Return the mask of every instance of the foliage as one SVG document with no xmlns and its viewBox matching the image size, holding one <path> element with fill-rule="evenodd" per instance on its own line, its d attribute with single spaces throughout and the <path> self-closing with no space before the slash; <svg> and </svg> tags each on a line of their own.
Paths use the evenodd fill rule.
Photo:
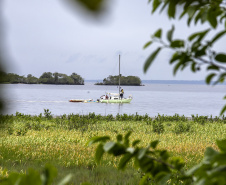
<svg viewBox="0 0 226 185">
<path fill-rule="evenodd" d="M 140 182 L 142 184 L 152 183 L 165 185 L 166 184 L 203 184 L 207 185 L 218 184 L 225 184 L 226 180 L 225 171 L 226 173 L 226 140 L 217 140 L 217 145 L 220 151 L 217 151 L 212 148 L 208 147 L 205 152 L 202 162 L 185 172 L 183 171 L 184 164 L 183 159 L 175 157 L 171 157 L 168 151 L 163 149 L 163 150 L 157 148 L 159 141 L 156 140 L 149 143 L 145 148 L 137 146 L 140 140 L 135 140 L 131 144 L 129 138 L 132 132 L 128 132 L 124 137 L 120 134 L 116 136 L 116 141 L 112 141 L 109 136 L 98 137 L 94 137 L 88 142 L 90 146 L 95 143 L 99 143 L 96 149 L 95 158 L 97 162 L 100 162 L 105 152 L 116 157 L 120 157 L 118 168 L 122 170 L 126 168 L 126 165 L 134 160 L 134 166 L 142 171 L 144 175 Z"/>
<path fill-rule="evenodd" d="M 22 76 L 12 73 L 8 73 L 1 72 L 3 78 L 1 78 L 0 83 L 8 83 L 12 84 L 16 83 L 31 84 L 58 84 L 77 85 L 84 85 L 84 79 L 79 75 L 75 73 L 73 73 L 69 76 L 68 76 L 65 74 L 61 73 L 57 73 L 45 72 L 38 78 L 29 74 L 28 73 L 27 77 Z"/>
<path fill-rule="evenodd" d="M 51 111 L 50 113 L 49 109 L 44 109 L 44 114 L 45 118 L 50 119 L 52 118 Z"/>
<path fill-rule="evenodd" d="M 155 132 L 159 134 L 164 132 L 164 124 L 163 126 L 162 122 L 160 122 L 154 121 L 152 125 L 153 127 L 153 132 Z"/>
<path fill-rule="evenodd" d="M 26 174 L 16 173 L 17 172 L 11 173 L 7 176 L 9 177 L 0 178 L 0 184 L 5 185 L 32 185 L 30 184 L 37 185 L 49 185 L 53 184 L 55 177 L 56 179 L 57 174 L 57 170 L 51 165 L 47 164 L 41 173 L 33 169 L 29 169 L 27 173 Z M 71 178 L 71 176 L 70 174 L 68 175 L 58 183 L 56 184 L 61 185 L 65 185 L 69 183 Z"/>
<path fill-rule="evenodd" d="M 140 86 L 141 84 L 142 83 L 140 78 L 135 76 L 120 76 L 120 84 L 123 85 L 127 85 Z M 103 83 L 95 83 L 95 85 L 119 85 L 119 77 L 118 75 L 114 76 L 109 75 L 107 78 L 104 78 Z"/>
<path fill-rule="evenodd" d="M 191 125 L 187 123 L 181 122 L 179 122 L 175 127 L 174 132 L 177 134 L 186 133 L 184 132 L 189 132 L 191 129 Z"/>
<path fill-rule="evenodd" d="M 210 1 L 202 0 L 176 0 L 163 0 L 165 1 L 157 0 L 149 0 L 150 3 L 152 3 L 152 13 L 156 13 L 157 9 L 161 9 L 160 11 L 167 9 L 167 14 L 170 19 L 175 19 L 177 14 L 177 9 L 181 9 L 183 6 L 183 10 L 179 17 L 180 18 L 187 16 L 187 24 L 189 27 L 192 23 L 196 24 L 201 23 L 199 24 L 209 23 L 209 28 L 192 34 L 185 40 L 181 39 L 175 39 L 173 35 L 176 28 L 174 26 L 168 31 L 166 35 L 166 39 L 163 39 L 162 29 L 158 29 L 151 37 L 151 40 L 147 42 L 144 46 L 145 49 L 154 43 L 158 43 L 159 46 L 157 48 L 148 58 L 145 63 L 144 68 L 145 73 L 162 50 L 166 49 L 170 49 L 174 52 L 169 60 L 169 64 L 174 64 L 173 74 L 175 75 L 179 70 L 183 70 L 189 66 L 193 73 L 200 71 L 201 67 L 206 67 L 206 69 L 209 73 L 206 77 L 206 84 L 214 84 L 223 83 L 225 79 L 226 75 L 226 69 L 225 65 L 226 61 L 226 53 L 214 51 L 213 47 L 216 42 L 221 39 L 226 33 L 226 17 L 225 13 L 226 7 L 226 2 L 223 0 L 208 0 Z M 225 25 L 220 27 L 222 30 L 216 33 L 216 29 L 218 25 Z M 215 34 L 210 40 L 210 36 L 206 36 L 211 32 Z M 226 109 L 226 105 L 221 112 L 221 116 Z"/>
</svg>

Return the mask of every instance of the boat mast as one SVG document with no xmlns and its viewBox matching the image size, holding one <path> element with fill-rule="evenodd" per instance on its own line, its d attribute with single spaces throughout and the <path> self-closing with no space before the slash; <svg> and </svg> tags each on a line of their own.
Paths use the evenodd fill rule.
<svg viewBox="0 0 226 185">
<path fill-rule="evenodd" d="M 120 96 L 120 54 L 119 56 L 119 98 Z"/>
</svg>

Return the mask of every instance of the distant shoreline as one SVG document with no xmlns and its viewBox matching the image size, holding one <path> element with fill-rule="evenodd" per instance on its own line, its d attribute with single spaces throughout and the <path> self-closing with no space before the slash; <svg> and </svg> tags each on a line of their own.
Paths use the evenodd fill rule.
<svg viewBox="0 0 226 185">
<path fill-rule="evenodd" d="M 179 80 L 142 80 L 142 84 L 140 85 L 124 85 L 120 84 L 123 86 L 144 86 L 148 84 L 159 84 L 174 85 L 172 84 L 179 85 L 208 85 L 204 82 L 206 81 L 199 81 Z M 40 83 L 36 84 L 17 83 L 0 83 L 1 84 L 18 84 L 35 85 L 73 85 L 86 85 L 84 84 L 44 84 Z M 85 83 L 89 82 L 92 83 L 100 83 L 101 80 L 85 80 Z M 221 84 L 220 83 L 216 85 L 226 85 L 226 82 Z M 119 86 L 117 85 L 103 85 L 106 86 Z M 94 85 L 99 85 L 104 86 L 101 84 L 96 84 Z"/>
<path fill-rule="evenodd" d="M 181 84 L 185 85 L 187 84 L 194 85 L 198 84 L 196 85 L 207 85 L 204 80 L 196 80 L 198 81 L 194 80 L 142 80 L 142 85 L 140 86 L 145 86 L 145 84 L 179 84 L 177 85 Z M 89 82 L 98 83 L 99 81 L 99 84 L 101 80 L 85 80 L 85 82 Z M 226 83 L 222 83 L 224 84 L 216 84 L 219 85 L 226 85 Z M 124 84 L 123 86 L 125 86 Z"/>
</svg>

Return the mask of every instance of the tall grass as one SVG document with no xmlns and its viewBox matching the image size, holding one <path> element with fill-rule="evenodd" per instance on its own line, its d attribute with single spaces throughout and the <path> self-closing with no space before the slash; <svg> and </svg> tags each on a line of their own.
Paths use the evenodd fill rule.
<svg viewBox="0 0 226 185">
<path fill-rule="evenodd" d="M 226 126 L 224 118 L 213 118 L 194 116 L 190 119 L 178 115 L 170 116 L 159 115 L 152 119 L 147 115 L 142 116 L 138 115 L 118 115 L 114 117 L 111 115 L 105 116 L 95 115 L 93 112 L 88 115 L 65 115 L 53 118 L 48 110 L 45 115 L 33 116 L 16 113 L 16 115 L 0 116 L 0 172 L 6 169 L 13 171 L 26 172 L 27 168 L 31 167 L 39 169 L 46 163 L 51 163 L 57 167 L 61 177 L 70 172 L 74 174 L 73 183 L 78 184 L 82 182 L 88 181 L 94 184 L 133 184 L 139 181 L 140 175 L 136 170 L 129 169 L 123 173 L 116 170 L 119 159 L 106 156 L 98 167 L 94 159 L 95 147 L 88 147 L 86 143 L 91 137 L 107 135 L 114 137 L 119 133 L 124 134 L 129 131 L 132 131 L 132 140 L 141 139 L 140 145 L 145 146 L 152 141 L 158 139 L 160 143 L 159 147 L 167 149 L 175 156 L 181 156 L 185 160 L 187 169 L 202 160 L 204 149 L 209 146 L 216 148 L 215 143 L 216 139 L 223 139 L 226 135 Z M 112 176 L 110 181 L 108 176 Z M 153 126 L 160 125 L 160 127 Z"/>
</svg>

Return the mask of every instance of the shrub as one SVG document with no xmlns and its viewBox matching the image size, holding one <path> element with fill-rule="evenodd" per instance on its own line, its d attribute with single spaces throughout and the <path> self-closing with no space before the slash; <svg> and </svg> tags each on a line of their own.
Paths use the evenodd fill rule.
<svg viewBox="0 0 226 185">
<path fill-rule="evenodd" d="M 162 122 L 153 121 L 153 125 L 152 123 L 153 128 L 153 132 L 155 132 L 159 134 L 164 132 L 164 126 Z"/>
<path fill-rule="evenodd" d="M 187 123 L 181 122 L 177 124 L 174 129 L 174 133 L 179 134 L 186 132 L 189 132 L 191 129 L 191 125 Z"/>
</svg>

